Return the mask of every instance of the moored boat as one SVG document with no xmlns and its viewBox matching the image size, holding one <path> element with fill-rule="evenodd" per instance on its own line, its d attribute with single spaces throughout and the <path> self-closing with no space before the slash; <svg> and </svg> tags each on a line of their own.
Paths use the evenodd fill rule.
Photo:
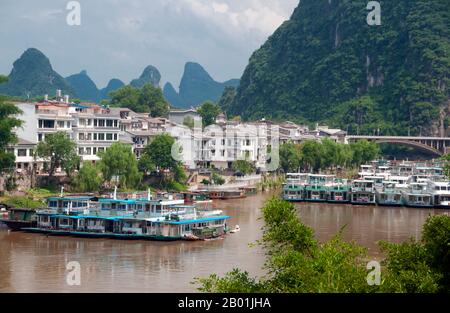
<svg viewBox="0 0 450 313">
<path fill-rule="evenodd" d="M 415 182 L 409 184 L 409 188 L 403 192 L 403 204 L 408 207 L 425 208 L 429 208 L 433 207 L 433 196 L 426 182 Z"/>
<path fill-rule="evenodd" d="M 376 191 L 376 201 L 378 205 L 383 206 L 401 206 L 403 205 L 402 198 L 402 194 L 401 190 L 396 187 L 397 183 L 394 181 L 384 181 L 383 184 L 382 188 Z"/>
<path fill-rule="evenodd" d="M 20 208 L 9 208 L 9 209 L 5 218 L 0 219 L 0 222 L 4 223 L 7 227 L 14 231 L 20 230 L 26 227 L 36 227 L 36 210 L 32 209 Z"/>
<path fill-rule="evenodd" d="M 375 198 L 375 193 L 374 182 L 369 180 L 356 180 L 352 182 L 351 193 L 351 204 L 368 205 L 376 203 Z"/>
<path fill-rule="evenodd" d="M 335 180 L 332 186 L 328 188 L 328 202 L 333 203 L 346 203 L 350 202 L 350 189 L 346 180 L 339 179 L 335 179 Z"/>
</svg>

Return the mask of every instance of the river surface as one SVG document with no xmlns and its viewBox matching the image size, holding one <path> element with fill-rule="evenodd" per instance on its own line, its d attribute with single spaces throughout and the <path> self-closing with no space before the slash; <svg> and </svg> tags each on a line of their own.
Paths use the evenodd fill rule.
<svg viewBox="0 0 450 313">
<path fill-rule="evenodd" d="M 240 224 L 241 232 L 229 235 L 223 240 L 204 242 L 181 242 L 165 243 L 141 241 L 118 241 L 107 239 L 81 239 L 65 237 L 47 237 L 43 235 L 18 232 L 9 232 L 4 228 L 0 228 L 0 292 L 196 292 L 196 286 L 191 283 L 195 277 L 205 277 L 212 273 L 223 274 L 237 267 L 248 271 L 254 276 L 263 275 L 264 253 L 260 248 L 248 245 L 260 238 L 262 225 L 260 209 L 271 194 L 264 194 L 243 199 L 227 201 L 215 201 L 214 207 L 223 209 L 225 213 L 233 217 L 228 224 L 232 227 Z M 442 210 L 373 207 L 323 204 L 296 204 L 300 216 L 305 223 L 314 228 L 318 240 L 322 241 L 330 239 L 345 226 L 344 236 L 346 240 L 354 240 L 369 249 L 369 253 L 375 258 L 381 256 L 376 243 L 380 240 L 400 242 L 412 237 L 419 238 L 423 224 L 429 214 L 441 214 L 450 212 Z M 66 281 L 67 273 L 66 264 L 73 261 L 79 262 L 81 269 L 81 286 L 69 286 Z"/>
</svg>

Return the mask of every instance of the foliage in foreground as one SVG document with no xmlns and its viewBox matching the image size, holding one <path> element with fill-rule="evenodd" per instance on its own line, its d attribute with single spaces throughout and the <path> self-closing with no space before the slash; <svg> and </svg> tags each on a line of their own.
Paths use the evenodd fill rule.
<svg viewBox="0 0 450 313">
<path fill-rule="evenodd" d="M 239 269 L 235 269 L 222 277 L 214 274 L 206 278 L 197 278 L 196 282 L 199 286 L 199 290 L 204 292 L 235 293 L 275 292 L 280 293 L 361 293 L 384 292 L 450 292 L 449 276 L 450 246 L 450 217 L 444 215 L 429 217 L 424 227 L 422 241 L 418 242 L 413 240 L 400 244 L 380 243 L 386 255 L 382 271 L 381 286 L 369 286 L 367 279 L 368 273 L 366 266 L 369 259 L 366 249 L 352 242 L 345 242 L 339 234 L 329 241 L 321 243 L 314 239 L 314 231 L 300 221 L 293 205 L 277 198 L 273 198 L 262 208 L 264 221 L 263 236 L 259 243 L 265 250 L 266 254 L 265 268 L 267 275 L 258 279 Z"/>
</svg>

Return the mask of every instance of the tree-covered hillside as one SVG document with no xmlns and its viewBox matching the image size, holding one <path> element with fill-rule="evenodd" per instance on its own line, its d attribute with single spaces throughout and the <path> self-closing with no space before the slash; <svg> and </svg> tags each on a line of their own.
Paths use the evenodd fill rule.
<svg viewBox="0 0 450 313">
<path fill-rule="evenodd" d="M 59 88 L 65 94 L 74 95 L 74 90 L 66 81 L 63 77 L 53 70 L 49 60 L 42 52 L 34 48 L 30 48 L 25 51 L 18 60 L 14 62 L 12 70 L 8 77 L 10 81 L 0 86 L 0 93 L 7 94 L 7 95 L 32 98 L 38 96 L 42 96 L 45 94 L 54 95 Z"/>
<path fill-rule="evenodd" d="M 305 122 L 325 121 L 354 133 L 406 134 L 443 135 L 448 127 L 450 107 L 449 75 L 450 71 L 450 0 L 409 0 L 381 1 L 381 26 L 369 26 L 367 22 L 367 0 L 302 0 L 289 21 L 285 22 L 251 58 L 243 76 L 235 98 L 228 112 L 232 115 L 241 115 L 244 119 L 265 118 L 287 118 Z"/>
</svg>

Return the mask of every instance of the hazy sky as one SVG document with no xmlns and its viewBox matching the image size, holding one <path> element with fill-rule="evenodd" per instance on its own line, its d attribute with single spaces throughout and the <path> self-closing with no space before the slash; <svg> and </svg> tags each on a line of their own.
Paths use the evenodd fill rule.
<svg viewBox="0 0 450 313">
<path fill-rule="evenodd" d="M 81 7 L 81 26 L 69 26 L 66 22 L 68 0 L 0 0 L 0 73 L 9 74 L 13 62 L 30 46 L 42 51 L 50 60 L 54 69 L 63 76 L 77 73 L 84 69 L 100 88 L 105 86 L 110 78 L 118 78 L 127 83 L 140 75 L 146 65 L 154 65 L 161 71 L 163 82 L 171 81 L 177 89 L 186 61 L 193 61 L 202 64 L 215 79 L 221 81 L 240 77 L 251 55 L 284 20 L 288 19 L 298 4 L 298 0 L 79 0 Z"/>
</svg>

